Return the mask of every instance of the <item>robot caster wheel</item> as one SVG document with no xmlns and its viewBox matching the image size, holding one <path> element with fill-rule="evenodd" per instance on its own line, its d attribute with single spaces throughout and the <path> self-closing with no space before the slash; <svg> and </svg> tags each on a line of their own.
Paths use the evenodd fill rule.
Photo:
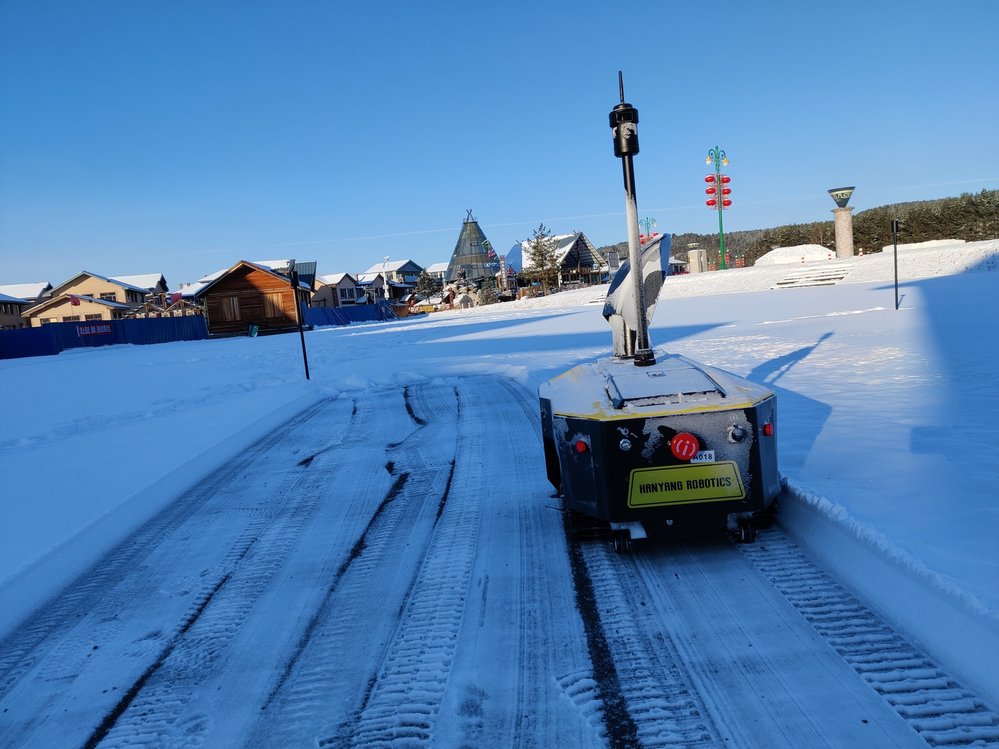
<svg viewBox="0 0 999 749">
<path fill-rule="evenodd" d="M 753 543 L 756 539 L 757 534 L 757 530 L 752 518 L 744 517 L 738 519 L 736 531 L 736 539 L 738 543 L 747 544 Z"/>
<path fill-rule="evenodd" d="M 619 554 L 623 554 L 629 552 L 632 547 L 632 540 L 629 531 L 615 531 L 612 535 L 612 539 L 611 540 L 614 551 Z"/>
</svg>

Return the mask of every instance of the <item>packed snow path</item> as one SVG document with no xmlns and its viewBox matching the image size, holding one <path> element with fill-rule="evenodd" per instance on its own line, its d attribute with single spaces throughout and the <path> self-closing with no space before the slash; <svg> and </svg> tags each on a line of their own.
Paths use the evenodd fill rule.
<svg viewBox="0 0 999 749">
<path fill-rule="evenodd" d="M 754 547 L 737 547 L 725 539 L 638 547 L 631 556 L 616 556 L 606 542 L 576 538 L 545 481 L 535 402 L 501 377 L 464 377 L 340 395 L 297 417 L 140 530 L 0 645 L 0 745 L 5 746 L 611 746 L 845 746 L 890 747 L 999 743 L 995 715 L 814 566 L 778 528 L 765 533 Z"/>
</svg>

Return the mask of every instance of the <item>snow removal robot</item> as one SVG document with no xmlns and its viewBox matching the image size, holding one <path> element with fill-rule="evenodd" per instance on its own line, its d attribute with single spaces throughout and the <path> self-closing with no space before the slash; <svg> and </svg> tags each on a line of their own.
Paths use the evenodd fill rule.
<svg viewBox="0 0 999 749">
<path fill-rule="evenodd" d="M 682 356 L 652 352 L 647 328 L 669 267 L 669 235 L 640 247 L 632 159 L 638 152 L 636 109 L 624 101 L 623 80 L 619 76 L 621 102 L 609 113 L 616 153 L 624 165 L 629 255 L 609 286 L 603 312 L 612 329 L 613 357 L 575 367 L 541 385 L 539 395 L 544 449 L 548 479 L 563 498 L 566 509 L 609 531 L 616 550 L 629 548 L 633 538 L 730 530 L 742 542 L 754 541 L 757 522 L 771 518 L 781 486 L 777 463 L 775 394 L 765 387 L 716 368 L 705 366 Z"/>
</svg>

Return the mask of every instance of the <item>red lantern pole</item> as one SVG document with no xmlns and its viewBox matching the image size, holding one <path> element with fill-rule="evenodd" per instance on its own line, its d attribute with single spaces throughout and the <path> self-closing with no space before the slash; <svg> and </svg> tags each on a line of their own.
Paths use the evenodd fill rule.
<svg viewBox="0 0 999 749">
<path fill-rule="evenodd" d="M 724 196 L 731 194 L 731 189 L 722 186 L 730 181 L 730 177 L 721 175 L 721 167 L 729 164 L 725 151 L 717 146 L 709 150 L 705 163 L 709 165 L 714 164 L 716 174 L 705 177 L 705 181 L 709 183 L 706 193 L 710 196 L 706 203 L 709 208 L 714 208 L 718 211 L 720 254 L 720 269 L 726 269 L 722 212 L 726 208 L 731 205 L 731 200 Z"/>
</svg>

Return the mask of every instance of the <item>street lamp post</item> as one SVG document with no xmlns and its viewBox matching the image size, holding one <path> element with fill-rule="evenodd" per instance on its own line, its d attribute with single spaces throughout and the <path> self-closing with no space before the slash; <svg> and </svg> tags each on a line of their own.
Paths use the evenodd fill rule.
<svg viewBox="0 0 999 749">
<path fill-rule="evenodd" d="M 653 234 L 652 230 L 658 227 L 657 223 L 654 218 L 646 217 L 639 221 L 639 226 L 644 229 L 644 234 L 640 235 L 640 238 L 644 237 L 646 241 L 650 241 L 654 235 Z"/>
<path fill-rule="evenodd" d="M 727 185 L 731 182 L 730 177 L 721 174 L 721 168 L 729 164 L 725 151 L 716 146 L 708 152 L 705 162 L 709 166 L 713 164 L 716 172 L 705 177 L 705 181 L 709 185 L 704 192 L 709 196 L 705 204 L 710 208 L 716 209 L 718 214 L 720 251 L 720 269 L 726 269 L 722 212 L 731 205 L 731 199 L 726 196 L 731 195 L 731 189 Z"/>
</svg>

